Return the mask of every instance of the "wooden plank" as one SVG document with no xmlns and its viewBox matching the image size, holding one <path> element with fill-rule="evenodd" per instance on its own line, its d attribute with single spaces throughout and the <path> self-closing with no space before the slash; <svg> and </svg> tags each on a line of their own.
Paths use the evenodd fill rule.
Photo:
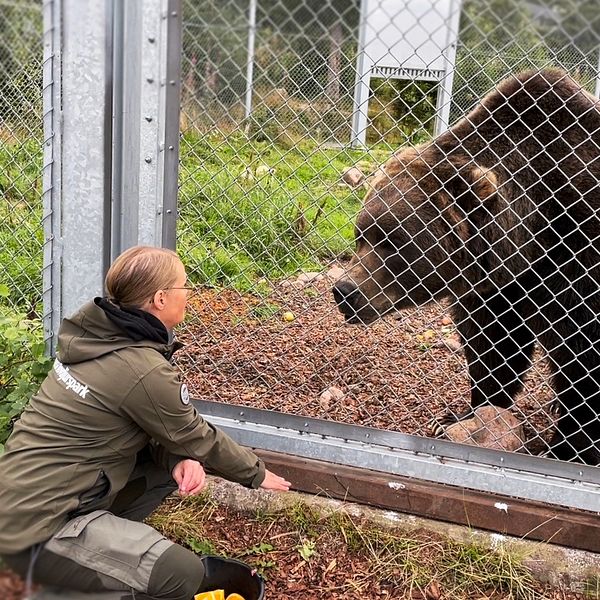
<svg viewBox="0 0 600 600">
<path fill-rule="evenodd" d="M 600 519 L 598 514 L 534 502 L 409 478 L 266 451 L 257 449 L 256 453 L 264 459 L 270 469 L 291 481 L 294 489 L 308 493 L 317 494 L 372 506 L 492 531 L 525 539 L 538 540 L 594 552 L 600 552 Z"/>
</svg>

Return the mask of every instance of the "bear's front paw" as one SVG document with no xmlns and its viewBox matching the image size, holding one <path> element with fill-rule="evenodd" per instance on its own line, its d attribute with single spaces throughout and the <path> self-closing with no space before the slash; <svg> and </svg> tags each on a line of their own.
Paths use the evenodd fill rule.
<svg viewBox="0 0 600 600">
<path fill-rule="evenodd" d="M 468 409 L 460 413 L 455 413 L 451 411 L 446 412 L 443 416 L 435 418 L 430 424 L 429 428 L 431 432 L 431 437 L 435 437 L 439 438 L 446 437 L 446 429 L 450 426 L 460 421 L 473 418 L 474 414 L 473 408 L 469 407 Z"/>
</svg>

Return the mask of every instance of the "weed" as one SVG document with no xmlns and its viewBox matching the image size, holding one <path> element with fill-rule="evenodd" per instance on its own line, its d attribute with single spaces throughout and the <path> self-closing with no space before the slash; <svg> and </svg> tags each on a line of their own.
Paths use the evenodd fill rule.
<svg viewBox="0 0 600 600">
<path fill-rule="evenodd" d="M 286 508 L 284 512 L 285 517 L 289 520 L 292 525 L 297 529 L 299 533 L 311 537 L 316 537 L 319 523 L 321 519 L 321 516 L 317 510 L 306 504 L 301 502 L 297 502 Z"/>
<path fill-rule="evenodd" d="M 270 302 L 265 302 L 252 307 L 250 311 L 250 316 L 257 319 L 264 320 L 271 318 L 279 312 L 280 308 L 278 305 Z"/>
<path fill-rule="evenodd" d="M 297 551 L 301 557 L 305 562 L 309 562 L 312 557 L 317 553 L 315 541 L 310 539 L 304 539 L 301 543 L 296 546 Z"/>
<path fill-rule="evenodd" d="M 268 575 L 267 571 L 277 566 L 277 564 L 274 560 L 268 559 L 260 558 L 253 561 L 253 565 L 257 570 L 258 573 L 266 580 L 268 580 Z"/>
<path fill-rule="evenodd" d="M 271 544 L 264 542 L 260 542 L 260 543 L 240 552 L 237 556 L 263 555 L 268 553 L 274 550 L 274 548 Z"/>
<path fill-rule="evenodd" d="M 220 555 L 217 549 L 212 541 L 207 539 L 202 539 L 190 538 L 187 540 L 187 544 L 195 553 L 202 555 Z"/>
</svg>

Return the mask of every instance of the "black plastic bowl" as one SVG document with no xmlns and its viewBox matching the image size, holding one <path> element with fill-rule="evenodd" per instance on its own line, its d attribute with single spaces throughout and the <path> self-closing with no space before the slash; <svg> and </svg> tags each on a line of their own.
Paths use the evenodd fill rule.
<svg viewBox="0 0 600 600">
<path fill-rule="evenodd" d="M 257 572 L 250 566 L 242 561 L 214 556 L 203 556 L 201 559 L 205 569 L 205 576 L 198 593 L 212 590 L 223 589 L 226 596 L 232 593 L 240 594 L 246 600 L 264 600 L 264 581 Z"/>
</svg>

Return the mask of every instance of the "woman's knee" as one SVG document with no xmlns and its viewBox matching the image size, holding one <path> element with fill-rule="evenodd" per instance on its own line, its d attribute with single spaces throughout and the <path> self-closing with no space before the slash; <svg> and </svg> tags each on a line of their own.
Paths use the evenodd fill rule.
<svg viewBox="0 0 600 600">
<path fill-rule="evenodd" d="M 152 569 L 148 586 L 148 595 L 167 600 L 190 600 L 195 596 L 204 576 L 204 568 L 200 559 L 197 555 L 177 544 L 173 544 L 158 559 Z"/>
</svg>

